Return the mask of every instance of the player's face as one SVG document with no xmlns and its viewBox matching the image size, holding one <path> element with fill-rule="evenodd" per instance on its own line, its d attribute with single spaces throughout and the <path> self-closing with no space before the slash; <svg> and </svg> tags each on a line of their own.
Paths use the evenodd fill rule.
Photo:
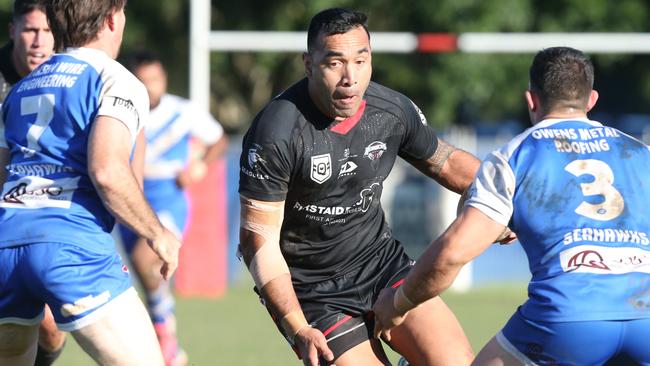
<svg viewBox="0 0 650 366">
<path fill-rule="evenodd" d="M 50 30 L 45 13 L 39 10 L 34 10 L 22 16 L 14 23 L 10 24 L 10 37 L 14 42 L 12 54 L 12 60 L 20 76 L 25 76 L 34 69 L 49 58 L 53 52 L 54 42 L 53 36 Z"/>
<path fill-rule="evenodd" d="M 337 119 L 344 119 L 355 114 L 359 108 L 370 80 L 372 71 L 371 60 L 371 51 L 368 34 L 363 27 L 359 26 L 345 33 L 327 36 L 321 35 L 318 41 L 319 46 L 314 51 L 303 56 L 307 75 L 309 81 L 309 94 L 316 105 L 324 114 Z"/>
<path fill-rule="evenodd" d="M 158 62 L 155 62 L 139 66 L 134 70 L 134 74 L 145 86 L 149 96 L 150 104 L 150 108 L 155 108 L 160 102 L 162 95 L 166 92 L 167 86 L 167 78 L 166 73 L 162 65 Z"/>
</svg>

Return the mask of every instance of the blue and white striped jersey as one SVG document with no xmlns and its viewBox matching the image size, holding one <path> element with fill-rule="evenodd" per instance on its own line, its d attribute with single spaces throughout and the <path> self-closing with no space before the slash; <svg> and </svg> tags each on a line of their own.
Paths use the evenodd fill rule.
<svg viewBox="0 0 650 366">
<path fill-rule="evenodd" d="M 85 48 L 75 48 L 54 56 L 14 86 L 2 107 L 0 122 L 0 146 L 10 150 L 10 161 L 6 168 L 8 176 L 2 190 L 0 205 L 0 248 L 39 242 L 57 242 L 97 248 L 113 246 L 110 234 L 115 220 L 104 207 L 89 177 L 87 169 L 87 152 L 91 127 L 98 116 L 110 116 L 122 122 L 131 131 L 132 143 L 148 117 L 148 96 L 145 88 L 132 74 L 102 51 Z"/>
<path fill-rule="evenodd" d="M 498 223 L 510 226 L 516 233 L 527 255 L 532 276 L 528 291 L 530 297 L 521 308 L 523 315 L 531 319 L 551 321 L 612 320 L 650 318 L 650 151 L 646 145 L 615 129 L 584 118 L 571 120 L 550 119 L 542 121 L 518 136 L 502 148 L 490 154 L 483 163 L 472 186 L 471 196 L 466 203 L 478 209 Z"/>
<path fill-rule="evenodd" d="M 144 176 L 145 194 L 150 202 L 157 200 L 167 200 L 172 199 L 174 195 L 181 195 L 180 191 L 176 184 L 176 177 L 186 166 L 191 159 L 190 139 L 195 138 L 206 145 L 210 145 L 218 141 L 223 136 L 223 130 L 221 126 L 209 112 L 197 107 L 189 100 L 174 95 L 166 94 L 161 97 L 159 105 L 150 111 L 150 117 L 145 134 L 147 141 Z"/>
</svg>

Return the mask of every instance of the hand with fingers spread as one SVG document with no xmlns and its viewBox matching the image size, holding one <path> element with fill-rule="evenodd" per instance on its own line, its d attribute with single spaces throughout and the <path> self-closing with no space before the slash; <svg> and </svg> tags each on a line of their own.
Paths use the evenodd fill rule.
<svg viewBox="0 0 650 366">
<path fill-rule="evenodd" d="M 374 336 L 377 338 L 382 338 L 388 341 L 392 340 L 390 335 L 392 328 L 401 324 L 406 319 L 407 311 L 411 309 L 406 307 L 401 307 L 401 309 L 396 309 L 395 302 L 394 300 L 396 296 L 397 291 L 403 291 L 401 286 L 398 290 L 390 288 L 383 289 L 380 293 L 378 298 L 373 307 L 375 318 Z"/>
<path fill-rule="evenodd" d="M 327 344 L 326 338 L 321 331 L 310 326 L 305 326 L 298 331 L 295 336 L 294 339 L 296 345 L 302 358 L 303 364 L 306 366 L 319 366 L 319 358 L 322 358 L 330 362 L 334 360 L 334 356 Z"/>
<path fill-rule="evenodd" d="M 164 227 L 162 233 L 152 240 L 147 240 L 147 243 L 163 262 L 160 272 L 165 280 L 170 280 L 178 265 L 178 257 L 181 244 L 176 235 Z"/>
</svg>

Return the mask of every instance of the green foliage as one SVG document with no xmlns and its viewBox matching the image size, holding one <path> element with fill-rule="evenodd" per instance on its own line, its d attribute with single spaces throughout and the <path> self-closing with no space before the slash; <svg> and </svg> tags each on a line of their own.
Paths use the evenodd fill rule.
<svg viewBox="0 0 650 366">
<path fill-rule="evenodd" d="M 581 0 L 441 0 L 437 1 L 347 0 L 240 0 L 236 1 L 212 0 L 212 30 L 227 30 L 305 31 L 312 15 L 325 8 L 334 6 L 354 8 L 368 13 L 371 32 L 386 31 L 463 33 L 468 32 L 645 32 L 649 30 L 650 3 L 643 0 L 596 0 L 586 3 Z M 427 115 L 430 123 L 441 128 L 451 123 L 472 123 L 510 119 L 528 120 L 521 95 L 527 84 L 527 71 L 532 54 L 416 54 L 400 55 L 375 53 L 373 60 L 373 79 L 407 95 L 416 102 Z M 300 53 L 215 53 L 211 57 L 212 110 L 231 132 L 244 132 L 253 117 L 267 101 L 305 75 Z M 137 0 L 127 4 L 128 19 L 123 51 L 146 46 L 161 54 L 170 72 L 170 91 L 187 96 L 188 86 L 188 51 L 189 1 L 173 0 Z M 596 86 L 602 96 L 595 111 L 602 113 L 650 113 L 650 71 L 647 55 L 593 55 L 597 71 Z M 0 21 L 8 22 L 12 0 L 0 0 Z M 0 27 L 0 40 L 6 35 L 6 27 Z"/>
</svg>

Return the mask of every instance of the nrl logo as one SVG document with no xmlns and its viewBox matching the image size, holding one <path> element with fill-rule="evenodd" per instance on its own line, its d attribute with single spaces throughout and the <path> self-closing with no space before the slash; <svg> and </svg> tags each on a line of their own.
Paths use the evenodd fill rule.
<svg viewBox="0 0 650 366">
<path fill-rule="evenodd" d="M 331 162 L 330 153 L 311 157 L 311 178 L 315 183 L 321 184 L 328 180 L 332 176 L 331 167 Z"/>
</svg>

